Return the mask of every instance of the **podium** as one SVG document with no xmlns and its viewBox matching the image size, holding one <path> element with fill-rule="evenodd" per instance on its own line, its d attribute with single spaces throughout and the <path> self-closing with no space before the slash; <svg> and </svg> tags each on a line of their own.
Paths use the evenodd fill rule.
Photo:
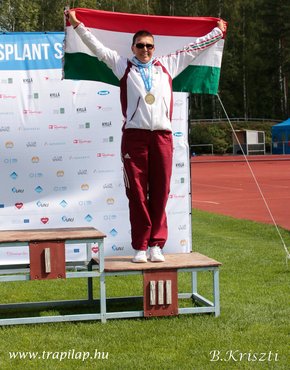
<svg viewBox="0 0 290 370">
<path fill-rule="evenodd" d="M 132 256 L 104 257 L 104 239 L 106 235 L 93 228 L 69 228 L 63 229 L 0 231 L 0 247 L 19 246 L 29 246 L 30 262 L 28 266 L 11 265 L 7 266 L 0 266 L 0 282 L 59 279 L 82 278 L 87 278 L 87 299 L 37 302 L 0 303 L 0 312 L 12 310 L 16 310 L 20 313 L 21 317 L 6 318 L 0 317 L 0 325 L 28 324 L 71 321 L 78 321 L 99 320 L 104 323 L 109 319 L 122 318 L 173 316 L 184 314 L 212 313 L 216 316 L 220 316 L 219 277 L 220 262 L 196 252 L 177 254 L 166 254 L 166 262 L 131 263 Z M 106 285 L 107 278 L 111 276 L 120 277 L 118 276 L 138 275 L 142 277 L 143 291 L 141 296 L 135 296 L 109 297 Z M 73 244 L 85 243 L 87 247 L 87 259 L 83 264 L 81 271 L 70 271 L 72 266 L 65 261 L 65 243 Z M 22 317 L 26 309 L 39 310 L 44 308 L 69 307 L 92 307 L 92 313 L 69 314 L 49 316 Z M 211 273 L 212 277 L 211 287 L 210 287 L 212 299 L 208 299 L 198 292 L 198 274 L 205 271 Z M 184 272 L 189 274 L 191 287 L 189 292 L 180 292 L 178 275 Z M 93 284 L 95 279 L 99 279 L 99 299 L 94 299 L 93 294 Z M 91 250 L 94 243 L 98 243 L 99 250 L 97 259 L 92 258 Z M 140 309 L 127 309 L 134 306 L 130 303 L 137 301 L 142 305 Z M 114 308 L 121 302 L 126 303 L 126 309 L 121 310 Z M 189 301 L 189 306 L 181 307 L 180 302 L 184 300 Z"/>
</svg>

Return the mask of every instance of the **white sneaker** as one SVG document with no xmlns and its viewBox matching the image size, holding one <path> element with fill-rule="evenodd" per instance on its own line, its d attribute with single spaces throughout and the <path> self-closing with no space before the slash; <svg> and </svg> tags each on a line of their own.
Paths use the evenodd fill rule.
<svg viewBox="0 0 290 370">
<path fill-rule="evenodd" d="M 142 250 L 136 250 L 135 252 L 134 259 L 133 257 L 132 262 L 137 263 L 146 263 L 147 261 L 146 251 Z"/>
<path fill-rule="evenodd" d="M 150 258 L 151 262 L 164 262 L 165 260 L 164 254 L 163 256 L 160 246 L 155 246 L 150 248 Z"/>
</svg>

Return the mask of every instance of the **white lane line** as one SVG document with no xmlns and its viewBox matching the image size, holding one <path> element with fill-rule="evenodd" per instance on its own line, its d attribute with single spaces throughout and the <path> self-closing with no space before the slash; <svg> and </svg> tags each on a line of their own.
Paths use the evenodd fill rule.
<svg viewBox="0 0 290 370">
<path fill-rule="evenodd" d="M 219 202 L 209 201 L 196 200 L 192 199 L 192 202 L 204 203 L 213 204 L 217 204 L 215 205 L 221 204 Z"/>
</svg>

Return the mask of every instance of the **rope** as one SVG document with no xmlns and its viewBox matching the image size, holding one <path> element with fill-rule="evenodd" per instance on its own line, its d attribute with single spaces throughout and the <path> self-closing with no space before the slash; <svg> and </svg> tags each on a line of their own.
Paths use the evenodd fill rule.
<svg viewBox="0 0 290 370">
<path fill-rule="evenodd" d="M 288 266 L 288 259 L 290 259 L 290 254 L 280 231 L 271 211 L 271 210 L 259 184 L 248 160 L 241 144 L 230 120 L 223 104 L 220 98 L 219 94 L 217 94 L 219 101 L 227 119 L 234 135 L 237 142 L 241 150 L 250 172 L 258 189 L 261 196 L 269 214 L 278 234 L 280 238 L 281 242 L 286 254 L 286 263 Z"/>
</svg>

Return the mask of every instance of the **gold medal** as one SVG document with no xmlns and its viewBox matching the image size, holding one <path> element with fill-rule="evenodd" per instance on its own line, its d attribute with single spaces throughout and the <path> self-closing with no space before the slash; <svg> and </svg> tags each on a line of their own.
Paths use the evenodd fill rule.
<svg viewBox="0 0 290 370">
<path fill-rule="evenodd" d="M 146 103 L 151 105 L 155 102 L 155 98 L 153 94 L 149 93 L 147 93 L 145 97 L 145 99 Z"/>
</svg>

